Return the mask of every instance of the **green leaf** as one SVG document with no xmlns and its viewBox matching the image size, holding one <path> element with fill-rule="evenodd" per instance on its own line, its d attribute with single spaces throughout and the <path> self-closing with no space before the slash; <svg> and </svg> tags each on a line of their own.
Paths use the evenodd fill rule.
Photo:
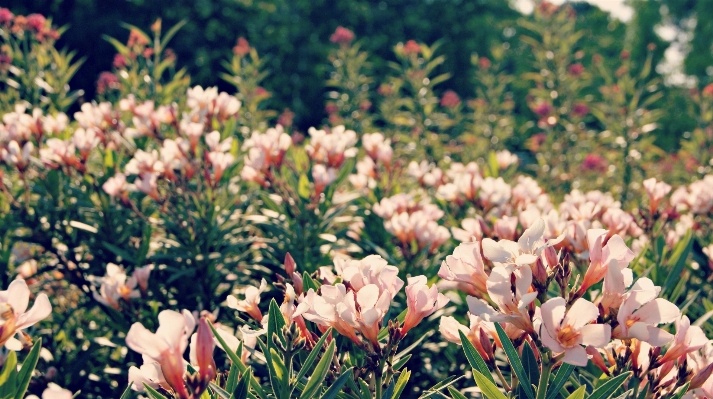
<svg viewBox="0 0 713 399">
<path fill-rule="evenodd" d="M 474 379 L 477 385 L 480 389 L 487 399 L 508 399 L 497 387 L 494 383 L 489 380 L 482 374 L 476 370 L 473 370 Z"/>
<path fill-rule="evenodd" d="M 275 368 L 275 364 L 272 359 L 274 350 L 261 341 L 263 340 L 258 339 L 257 342 L 266 359 L 267 364 L 270 383 L 274 396 L 279 398 L 282 391 L 284 380 L 278 374 L 278 372 Z M 270 337 L 266 339 L 270 342 Z"/>
<path fill-rule="evenodd" d="M 238 382 L 239 373 L 239 369 L 235 363 L 231 363 L 230 369 L 229 372 L 226 383 L 226 390 L 230 392 L 231 391 L 235 390 L 236 386 Z M 242 346 L 242 341 L 241 344 Z"/>
<path fill-rule="evenodd" d="M 270 301 L 269 308 L 269 315 L 267 337 L 267 346 L 272 349 L 273 345 L 272 340 L 273 334 L 277 334 L 278 337 L 283 344 L 285 344 L 285 338 L 282 334 L 282 330 L 286 323 L 277 303 L 274 298 Z"/>
<path fill-rule="evenodd" d="M 467 359 L 471 367 L 479 372 L 487 378 L 493 383 L 495 382 L 488 367 L 486 363 L 482 357 L 462 331 L 459 331 L 460 336 L 463 349 L 465 353 Z"/>
<path fill-rule="evenodd" d="M 339 393 L 340 393 L 342 388 L 348 381 L 352 380 L 352 374 L 353 370 L 354 369 L 350 368 L 340 376 L 325 393 L 320 399 L 332 399 L 336 398 Z"/>
<path fill-rule="evenodd" d="M 312 365 L 316 359 L 319 355 L 326 339 L 332 334 L 332 328 L 330 327 L 322 336 L 315 345 L 302 365 L 296 377 L 297 382 L 301 380 L 311 368 Z"/>
<path fill-rule="evenodd" d="M 132 384 L 129 384 L 122 394 L 120 398 L 121 399 L 130 399 L 132 396 L 132 392 L 133 392 L 131 388 Z"/>
<path fill-rule="evenodd" d="M 15 395 L 17 384 L 17 356 L 14 351 L 10 351 L 6 359 L 5 364 L 0 374 L 0 399 L 11 399 L 15 397 Z"/>
<path fill-rule="evenodd" d="M 570 395 L 569 395 L 567 399 L 584 399 L 586 391 L 586 386 L 582 385 Z"/>
<path fill-rule="evenodd" d="M 303 291 L 306 292 L 310 290 L 308 289 L 312 289 L 316 291 L 319 289 L 319 285 L 312 279 L 308 272 L 304 271 L 302 276 L 303 282 Z"/>
<path fill-rule="evenodd" d="M 400 370 L 408 361 L 413 356 L 410 354 L 407 355 L 397 361 L 396 360 L 392 366 L 392 368 L 395 370 Z"/>
<path fill-rule="evenodd" d="M 15 399 L 23 399 L 27 390 L 34 371 L 38 362 L 42 345 L 39 338 L 34 344 L 30 352 L 25 359 L 19 372 L 15 397 Z"/>
<path fill-rule="evenodd" d="M 495 327 L 512 368 L 519 380 L 524 392 L 529 399 L 535 399 L 535 395 L 530 381 L 523 367 L 517 351 L 501 326 L 497 323 L 494 323 Z"/>
<path fill-rule="evenodd" d="M 395 382 L 394 383 L 393 379 L 387 388 L 383 393 L 381 397 L 381 399 L 392 399 L 393 394 Z"/>
<path fill-rule="evenodd" d="M 235 388 L 232 395 L 231 394 L 231 399 L 246 399 L 248 394 L 248 390 L 249 384 L 252 379 L 251 372 L 249 371 L 243 374 Z"/>
<path fill-rule="evenodd" d="M 693 241 L 692 238 L 692 232 L 690 229 L 681 241 L 676 246 L 669 260 L 668 265 L 671 269 L 667 271 L 668 277 L 667 277 L 662 290 L 664 294 L 677 283 L 681 280 L 681 274 L 689 253 L 691 249 Z"/>
<path fill-rule="evenodd" d="M 610 379 L 595 389 L 589 397 L 589 399 L 607 399 L 613 395 L 617 389 L 619 389 L 624 383 L 632 374 L 632 372 L 627 372 L 619 375 Z"/>
<path fill-rule="evenodd" d="M 394 392 L 392 399 L 398 399 L 401 395 L 404 390 L 409 379 L 410 379 L 411 373 L 408 369 L 404 369 L 404 371 L 400 374 L 398 379 L 395 385 Z"/>
<path fill-rule="evenodd" d="M 210 381 L 209 386 L 212 390 L 216 394 L 222 399 L 230 399 L 231 395 L 226 391 L 219 386 L 212 382 L 211 383 Z M 205 393 L 200 396 L 202 397 Z"/>
<path fill-rule="evenodd" d="M 309 199 L 311 194 L 310 185 L 309 179 L 307 178 L 306 174 L 301 174 L 299 179 L 298 188 L 298 194 L 301 198 L 305 199 Z"/>
<path fill-rule="evenodd" d="M 530 381 L 537 382 L 540 378 L 540 372 L 539 365 L 536 360 L 532 349 L 529 343 L 525 342 L 523 347 L 522 356 L 523 366 L 528 377 Z M 522 391 L 521 385 L 517 390 Z"/>
<path fill-rule="evenodd" d="M 320 388 L 326 376 L 333 358 L 335 350 L 335 340 L 332 340 L 325 353 L 320 360 L 300 396 L 301 399 L 309 399 L 314 397 L 316 393 Z"/>
<path fill-rule="evenodd" d="M 233 364 L 237 365 L 238 368 L 241 373 L 247 373 L 249 369 L 247 367 L 242 361 L 238 355 L 228 346 L 224 340 L 218 333 L 215 329 L 211 322 L 207 323 L 211 329 L 214 336 L 217 339 L 221 346 L 228 356 Z M 260 398 L 267 398 L 259 382 L 254 378 L 250 378 L 250 385 L 256 392 Z M 258 342 L 262 342 L 259 339 Z"/>
<path fill-rule="evenodd" d="M 451 386 L 449 386 L 448 389 L 453 399 L 469 399 L 461 393 L 456 389 Z"/>
<path fill-rule="evenodd" d="M 549 393 L 547 396 L 547 399 L 555 399 L 560 391 L 567 381 L 572 371 L 574 370 L 575 366 L 565 363 L 563 363 L 558 369 L 554 379 L 547 389 Z"/>
<path fill-rule="evenodd" d="M 148 385 L 145 383 L 142 385 L 144 385 L 146 392 L 151 398 L 156 399 L 167 399 L 167 398 L 153 388 Z"/>
<path fill-rule="evenodd" d="M 671 395 L 671 399 L 680 399 L 687 393 L 690 386 L 690 381 L 689 381 L 682 387 L 672 396 Z"/>
</svg>

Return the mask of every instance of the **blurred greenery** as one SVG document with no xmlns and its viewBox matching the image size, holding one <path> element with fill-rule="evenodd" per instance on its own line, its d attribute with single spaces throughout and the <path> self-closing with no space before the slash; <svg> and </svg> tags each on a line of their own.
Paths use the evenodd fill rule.
<svg viewBox="0 0 713 399">
<path fill-rule="evenodd" d="M 186 18 L 188 22 L 169 45 L 178 56 L 179 66 L 185 66 L 192 78 L 192 83 L 231 91 L 231 86 L 219 78 L 222 60 L 228 59 L 238 37 L 244 36 L 265 58 L 267 69 L 273 73 L 266 79 L 266 89 L 273 94 L 270 107 L 279 111 L 288 108 L 296 114 L 295 125 L 304 132 L 309 126 L 319 126 L 325 119 L 324 102 L 330 34 L 340 25 L 353 30 L 370 56 L 375 76 L 383 77 L 389 74 L 387 62 L 394 59 L 393 45 L 412 39 L 427 44 L 443 38 L 439 53 L 446 56 L 446 60 L 439 68 L 439 72 L 451 72 L 453 77 L 438 87 L 439 92 L 452 89 L 465 99 L 474 95 L 472 54 L 490 57 L 509 47 L 505 62 L 510 72 L 521 73 L 529 67 L 528 48 L 518 41 L 521 33 L 516 21 L 521 15 L 503 0 L 356 0 L 335 2 L 327 0 L 50 0 L 6 0 L 4 5 L 17 14 L 37 12 L 51 17 L 57 25 L 70 26 L 59 42 L 87 60 L 71 83 L 73 88 L 85 90 L 85 99 L 94 99 L 96 81 L 100 72 L 111 69 L 114 48 L 100 37 L 107 35 L 125 41 L 129 32 L 119 24 L 125 22 L 147 29 L 156 18 L 162 18 L 165 27 L 171 26 Z M 666 0 L 650 1 L 634 0 L 628 2 L 636 11 L 629 25 L 618 21 L 596 7 L 584 2 L 570 2 L 578 17 L 577 26 L 586 32 L 580 46 L 586 55 L 582 62 L 588 68 L 593 54 L 600 54 L 606 62 L 616 63 L 622 48 L 630 49 L 633 65 L 643 65 L 649 43 L 656 46 L 653 59 L 655 65 L 662 59 L 668 44 L 655 33 L 655 26 L 664 23 L 691 34 L 690 51 L 685 60 L 685 72 L 698 78 L 701 84 L 708 83 L 713 57 L 710 47 L 713 34 L 713 0 Z M 659 130 L 659 145 L 674 150 L 680 137 L 694 125 L 693 121 L 677 117 L 689 104 L 684 89 L 668 88 L 660 105 L 669 112 L 662 119 L 664 128 Z M 516 109 L 524 120 L 533 119 L 523 96 L 516 95 Z M 519 82 L 519 94 L 526 94 L 528 82 Z"/>
</svg>

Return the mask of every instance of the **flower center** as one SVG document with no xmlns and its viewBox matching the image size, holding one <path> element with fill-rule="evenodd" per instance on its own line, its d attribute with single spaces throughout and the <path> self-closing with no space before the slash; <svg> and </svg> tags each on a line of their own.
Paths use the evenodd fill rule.
<svg viewBox="0 0 713 399">
<path fill-rule="evenodd" d="M 7 303 L 2 302 L 4 303 L 0 303 L 0 325 L 4 325 L 6 321 L 10 320 L 10 319 L 14 318 L 14 312 L 11 306 Z"/>
<path fill-rule="evenodd" d="M 574 329 L 571 326 L 567 325 L 558 330 L 557 337 L 558 342 L 564 347 L 567 348 L 575 346 L 580 335 L 579 332 Z"/>
</svg>

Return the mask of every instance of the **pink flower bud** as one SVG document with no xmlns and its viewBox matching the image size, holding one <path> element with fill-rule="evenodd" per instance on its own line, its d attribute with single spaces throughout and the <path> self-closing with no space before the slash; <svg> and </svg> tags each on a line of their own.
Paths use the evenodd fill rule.
<svg viewBox="0 0 713 399">
<path fill-rule="evenodd" d="M 197 344 L 196 355 L 197 365 L 199 368 L 199 374 L 202 381 L 207 383 L 215 377 L 216 369 L 215 363 L 213 357 L 213 352 L 215 344 L 212 333 L 204 316 L 202 317 L 199 322 L 197 334 Z"/>
</svg>

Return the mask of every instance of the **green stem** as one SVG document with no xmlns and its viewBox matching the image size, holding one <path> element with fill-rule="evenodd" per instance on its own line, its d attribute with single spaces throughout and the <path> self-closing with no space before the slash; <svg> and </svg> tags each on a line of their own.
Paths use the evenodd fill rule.
<svg viewBox="0 0 713 399">
<path fill-rule="evenodd" d="M 550 374 L 551 374 L 552 362 L 545 362 L 545 356 L 543 356 L 543 364 L 538 386 L 536 399 L 545 399 L 546 397 Z"/>
</svg>

